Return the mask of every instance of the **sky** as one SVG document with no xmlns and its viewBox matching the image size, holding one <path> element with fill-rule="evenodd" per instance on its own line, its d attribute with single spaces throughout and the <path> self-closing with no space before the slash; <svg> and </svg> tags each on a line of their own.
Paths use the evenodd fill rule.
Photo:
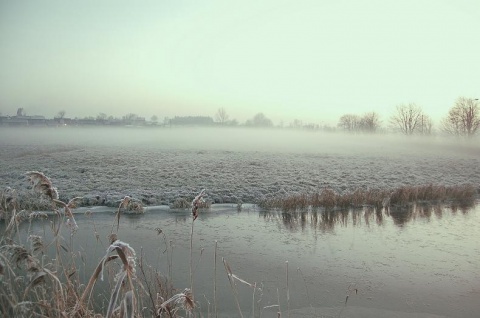
<svg viewBox="0 0 480 318">
<path fill-rule="evenodd" d="M 211 116 L 222 106 L 230 117 L 243 122 L 261 111 L 276 124 L 287 124 L 296 118 L 306 123 L 335 125 L 343 114 L 361 114 L 376 111 L 385 124 L 397 105 L 415 103 L 436 122 L 445 116 L 458 97 L 480 98 L 480 2 L 476 0 L 294 0 L 253 0 L 231 1 L 227 0 L 87 1 L 0 1 L 0 112 L 4 115 L 14 115 L 18 107 L 23 107 L 28 115 L 42 115 L 50 117 L 65 109 L 66 117 L 97 116 L 100 112 L 119 117 L 131 112 L 144 117 Z"/>
</svg>

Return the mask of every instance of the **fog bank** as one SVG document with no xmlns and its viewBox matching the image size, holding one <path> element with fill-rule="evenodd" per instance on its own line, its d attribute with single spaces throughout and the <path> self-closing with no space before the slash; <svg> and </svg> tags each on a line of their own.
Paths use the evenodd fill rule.
<svg viewBox="0 0 480 318">
<path fill-rule="evenodd" d="M 160 128 L 120 127 L 50 127 L 34 128 L 0 128 L 0 145 L 23 145 L 28 146 L 57 145 L 77 147 L 88 146 L 102 146 L 151 148 L 164 149 L 195 150 L 259 151 L 273 152 L 352 154 L 356 153 L 387 154 L 400 154 L 414 151 L 417 155 L 422 154 L 443 153 L 451 155 L 480 155 L 480 148 L 478 138 L 473 140 L 462 140 L 444 136 L 434 136 L 428 137 L 378 134 L 374 135 L 358 134 L 330 133 L 315 131 L 303 131 L 282 129 L 222 128 L 187 127 Z"/>
</svg>

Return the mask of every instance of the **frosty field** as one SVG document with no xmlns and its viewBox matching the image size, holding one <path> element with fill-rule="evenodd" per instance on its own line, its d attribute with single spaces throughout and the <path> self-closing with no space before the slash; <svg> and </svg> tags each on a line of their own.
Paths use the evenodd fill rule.
<svg viewBox="0 0 480 318">
<path fill-rule="evenodd" d="M 445 138 L 409 139 L 396 136 L 363 136 L 277 130 L 193 128 L 81 128 L 64 127 L 58 128 L 24 129 L 0 128 L 0 178 L 2 185 L 16 188 L 19 192 L 27 188 L 23 176 L 26 171 L 37 170 L 46 173 L 59 189 L 62 198 L 85 197 L 83 205 L 118 205 L 118 200 L 128 195 L 142 201 L 146 205 L 169 205 L 179 198 L 190 200 L 203 188 L 207 189 L 208 199 L 215 203 L 234 203 L 238 201 L 253 203 L 266 196 L 318 191 L 328 186 L 339 193 L 368 188 L 389 189 L 404 185 L 418 185 L 433 184 L 454 185 L 470 183 L 477 187 L 480 185 L 480 144 L 477 139 L 469 143 Z"/>
</svg>

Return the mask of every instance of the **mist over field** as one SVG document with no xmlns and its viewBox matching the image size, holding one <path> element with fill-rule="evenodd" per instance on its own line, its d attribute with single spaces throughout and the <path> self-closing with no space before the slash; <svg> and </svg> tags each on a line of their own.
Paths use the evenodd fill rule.
<svg viewBox="0 0 480 318">
<path fill-rule="evenodd" d="M 257 202 L 263 199 L 301 193 L 313 193 L 329 187 L 339 194 L 360 189 L 391 189 L 402 186 L 435 185 L 453 186 L 471 183 L 478 190 L 480 183 L 480 147 L 478 141 L 435 137 L 408 137 L 393 135 L 354 135 L 296 130 L 228 128 L 175 128 L 103 127 L 99 128 L 70 127 L 46 128 L 2 128 L 0 145 L 2 149 L 0 168 L 3 185 L 27 191 L 28 187 L 23 177 L 26 171 L 40 171 L 50 176 L 65 200 L 76 196 L 84 197 L 84 205 L 114 204 L 126 195 L 137 198 L 147 205 L 170 205 L 181 197 L 189 201 L 204 187 L 213 203 Z"/>
<path fill-rule="evenodd" d="M 478 138 L 468 140 L 442 136 L 410 136 L 387 134 L 359 134 L 333 133 L 314 131 L 279 129 L 226 128 L 184 127 L 162 128 L 130 127 L 63 127 L 49 128 L 0 128 L 1 139 L 0 145 L 38 146 L 47 145 L 57 145 L 77 147 L 91 146 L 156 148 L 163 149 L 198 150 L 258 151 L 265 152 L 298 153 L 353 154 L 379 155 L 440 154 L 450 156 L 480 156 L 480 143 Z"/>
</svg>

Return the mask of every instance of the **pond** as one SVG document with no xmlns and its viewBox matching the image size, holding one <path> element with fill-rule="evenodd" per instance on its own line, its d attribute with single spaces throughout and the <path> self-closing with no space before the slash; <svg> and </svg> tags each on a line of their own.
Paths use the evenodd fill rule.
<svg viewBox="0 0 480 318">
<path fill-rule="evenodd" d="M 448 205 L 438 206 L 413 206 L 402 209 L 377 212 L 368 208 L 343 212 L 312 211 L 288 213 L 257 210 L 254 205 L 245 205 L 240 213 L 234 205 L 219 204 L 202 211 L 194 224 L 193 242 L 194 292 L 203 317 L 214 316 L 214 286 L 219 317 L 239 317 L 234 292 L 238 293 L 239 307 L 245 317 L 276 317 L 278 312 L 287 317 L 477 317 L 480 307 L 480 207 L 462 208 Z M 117 236 L 136 250 L 137 257 L 157 271 L 169 277 L 174 287 L 180 290 L 190 286 L 190 235 L 192 220 L 189 210 L 175 210 L 150 206 L 143 215 L 122 215 Z M 114 220 L 113 209 L 97 207 L 90 209 L 76 209 L 76 217 L 79 228 L 71 240 L 84 264 L 83 280 L 87 280 L 108 246 L 108 238 Z M 23 222 L 20 232 L 48 236 L 48 221 Z M 235 275 L 252 284 L 256 283 L 257 290 L 237 280 L 235 289 L 230 286 L 222 259 L 227 261 Z M 100 284 L 95 288 L 97 307 L 108 303 L 109 291 L 102 293 Z"/>
</svg>

